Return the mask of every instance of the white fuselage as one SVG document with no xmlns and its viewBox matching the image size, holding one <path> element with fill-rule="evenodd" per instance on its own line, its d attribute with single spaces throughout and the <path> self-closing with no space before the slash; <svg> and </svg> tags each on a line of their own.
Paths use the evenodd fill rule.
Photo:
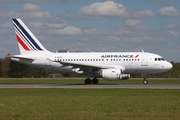
<svg viewBox="0 0 180 120">
<path fill-rule="evenodd" d="M 55 70 L 61 72 L 78 73 L 82 74 L 86 74 L 86 72 L 82 72 L 78 71 L 79 66 L 82 69 L 86 67 L 86 66 L 89 67 L 93 66 L 93 68 L 97 67 L 98 68 L 117 68 L 121 69 L 123 74 L 142 73 L 144 74 L 149 73 L 155 73 L 164 72 L 172 68 L 172 64 L 166 61 L 160 56 L 156 54 L 151 53 L 139 52 L 98 52 L 86 53 L 82 52 L 78 53 L 61 53 L 41 52 L 43 53 L 28 54 L 25 56 L 33 58 L 34 60 L 22 60 L 19 62 L 23 62 L 23 63 L 32 65 L 47 69 Z M 19 59 L 13 58 L 13 60 L 19 61 Z"/>
</svg>

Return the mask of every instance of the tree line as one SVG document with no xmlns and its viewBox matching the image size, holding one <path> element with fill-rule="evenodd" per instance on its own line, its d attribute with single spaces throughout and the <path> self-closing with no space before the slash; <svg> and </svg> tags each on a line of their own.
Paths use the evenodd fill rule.
<svg viewBox="0 0 180 120">
<path fill-rule="evenodd" d="M 8 55 L 4 58 L 0 59 L 0 77 L 3 78 L 26 78 L 35 77 L 33 78 L 48 77 L 50 73 L 51 74 L 62 74 L 62 76 L 67 77 L 87 77 L 85 76 L 69 74 L 65 74 L 50 70 L 47 70 L 30 66 L 23 64 L 15 62 L 10 60 L 10 55 Z M 170 62 L 173 64 L 173 68 L 170 71 L 162 73 L 152 74 L 148 74 L 147 78 L 148 77 L 157 78 L 179 78 L 180 76 L 180 63 Z M 132 74 L 131 76 L 135 78 L 138 78 L 142 76 L 141 74 Z"/>
</svg>

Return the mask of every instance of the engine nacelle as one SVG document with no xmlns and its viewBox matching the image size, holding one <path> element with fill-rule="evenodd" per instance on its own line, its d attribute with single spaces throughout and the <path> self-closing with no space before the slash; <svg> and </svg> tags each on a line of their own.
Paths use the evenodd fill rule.
<svg viewBox="0 0 180 120">
<path fill-rule="evenodd" d="M 103 79 L 106 80 L 122 80 L 129 79 L 130 78 L 130 74 L 122 74 L 121 69 L 103 69 L 101 73 Z"/>
<path fill-rule="evenodd" d="M 130 74 L 121 74 L 122 78 L 121 76 L 121 80 L 125 80 L 130 78 Z"/>
</svg>

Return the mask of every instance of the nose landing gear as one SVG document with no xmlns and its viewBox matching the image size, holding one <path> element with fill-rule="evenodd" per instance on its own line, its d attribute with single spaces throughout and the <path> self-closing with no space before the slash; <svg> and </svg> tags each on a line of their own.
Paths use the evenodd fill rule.
<svg viewBox="0 0 180 120">
<path fill-rule="evenodd" d="M 148 80 L 146 78 L 146 74 L 143 74 L 142 76 L 143 80 L 143 84 L 146 85 L 148 84 Z"/>
</svg>

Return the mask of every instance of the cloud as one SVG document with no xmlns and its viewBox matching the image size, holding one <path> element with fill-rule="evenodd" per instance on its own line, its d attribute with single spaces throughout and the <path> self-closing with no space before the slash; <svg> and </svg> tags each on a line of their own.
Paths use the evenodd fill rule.
<svg viewBox="0 0 180 120">
<path fill-rule="evenodd" d="M 11 27 L 12 29 L 12 23 L 5 23 L 3 24 L 0 25 L 1 30 L 0 28 L 0 33 L 1 37 L 7 34 L 8 34 L 9 31 L 8 31 Z"/>
<path fill-rule="evenodd" d="M 175 9 L 173 6 L 169 6 L 171 7 L 165 7 L 161 8 L 156 12 L 162 16 L 164 16 L 169 17 L 167 16 L 172 17 L 180 16 L 180 10 Z"/>
<path fill-rule="evenodd" d="M 23 19 L 38 18 L 38 19 L 41 18 L 48 18 L 52 17 L 51 13 L 46 11 L 43 11 L 41 8 L 41 7 L 31 3 L 27 3 L 23 5 L 22 8 L 18 9 L 20 10 L 16 12 L 12 11 L 14 12 L 9 12 L 7 15 L 8 18 L 16 18 L 18 17 Z"/>
<path fill-rule="evenodd" d="M 53 18 L 49 20 L 48 19 L 48 23 L 47 21 L 45 25 L 50 28 L 61 29 L 67 27 L 67 23 L 65 22 L 63 21 L 65 20 L 63 20 L 58 17 L 54 18 Z"/>
<path fill-rule="evenodd" d="M 167 30 L 168 29 L 174 29 L 180 27 L 176 24 L 170 24 L 163 27 L 163 28 Z"/>
<path fill-rule="evenodd" d="M 142 21 L 134 19 L 130 19 L 132 20 L 126 20 L 125 24 L 128 26 L 137 26 L 142 24 Z"/>
<path fill-rule="evenodd" d="M 62 29 L 52 29 L 48 30 L 49 35 L 50 34 L 63 35 L 81 35 L 82 33 L 81 29 L 71 26 L 68 26 Z"/>
<path fill-rule="evenodd" d="M 157 3 L 166 3 L 170 1 L 168 0 L 148 0 L 146 1 Z M 171 2 L 175 2 L 179 0 L 171 0 Z"/>
<path fill-rule="evenodd" d="M 144 11 L 137 11 L 133 13 L 134 18 L 145 17 L 153 17 L 154 15 L 154 13 L 150 10 L 146 10 Z"/>
<path fill-rule="evenodd" d="M 126 16 L 127 12 L 126 8 L 123 5 L 114 3 L 113 1 L 108 1 L 106 2 L 100 3 L 100 2 L 89 5 L 91 6 L 86 6 L 79 9 L 78 12 L 74 13 L 68 13 L 67 15 L 68 17 L 77 19 L 78 17 L 83 18 L 89 18 L 98 19 L 104 17 L 115 17 Z"/>
<path fill-rule="evenodd" d="M 111 18 L 120 18 L 118 17 L 125 18 L 130 18 L 147 17 L 153 17 L 154 15 L 154 14 L 151 10 L 139 11 L 129 9 L 125 8 L 122 4 L 115 3 L 114 1 L 108 1 L 104 2 L 99 2 L 91 4 L 91 5 L 80 8 L 77 12 L 70 12 L 67 14 L 65 15 L 69 18 L 76 19 L 94 19 Z"/>
<path fill-rule="evenodd" d="M 29 12 L 33 11 L 31 12 L 36 11 L 41 11 L 41 8 L 38 6 L 34 4 L 28 3 L 26 4 L 24 4 L 22 8 L 22 11 L 31 11 Z"/>
<path fill-rule="evenodd" d="M 166 34 L 172 37 L 172 39 L 175 38 L 179 37 L 178 38 L 180 37 L 180 26 L 176 24 L 170 24 L 168 25 L 167 25 L 163 27 L 165 31 Z"/>
<path fill-rule="evenodd" d="M 100 3 L 95 3 L 89 6 L 84 7 L 80 9 L 80 11 L 82 14 L 97 16 L 124 16 L 128 13 L 126 13 L 127 11 L 125 7 L 123 5 L 114 3 L 113 1 L 106 1 L 108 2 Z"/>
<path fill-rule="evenodd" d="M 162 3 L 168 1 L 166 0 L 148 0 L 149 2 L 153 2 Z"/>
<path fill-rule="evenodd" d="M 64 3 L 73 2 L 78 1 L 80 0 L 50 0 L 52 1 L 46 0 L 31 0 L 30 2 L 36 3 L 41 2 L 51 2 Z M 22 2 L 20 3 L 24 2 L 25 3 L 30 1 L 24 0 L 1 0 L 2 3 L 8 3 L 8 2 L 13 3 Z"/>
<path fill-rule="evenodd" d="M 85 28 L 87 29 L 83 29 L 83 34 L 90 35 L 106 35 L 110 33 L 110 29 L 105 29 L 91 28 Z"/>
</svg>

